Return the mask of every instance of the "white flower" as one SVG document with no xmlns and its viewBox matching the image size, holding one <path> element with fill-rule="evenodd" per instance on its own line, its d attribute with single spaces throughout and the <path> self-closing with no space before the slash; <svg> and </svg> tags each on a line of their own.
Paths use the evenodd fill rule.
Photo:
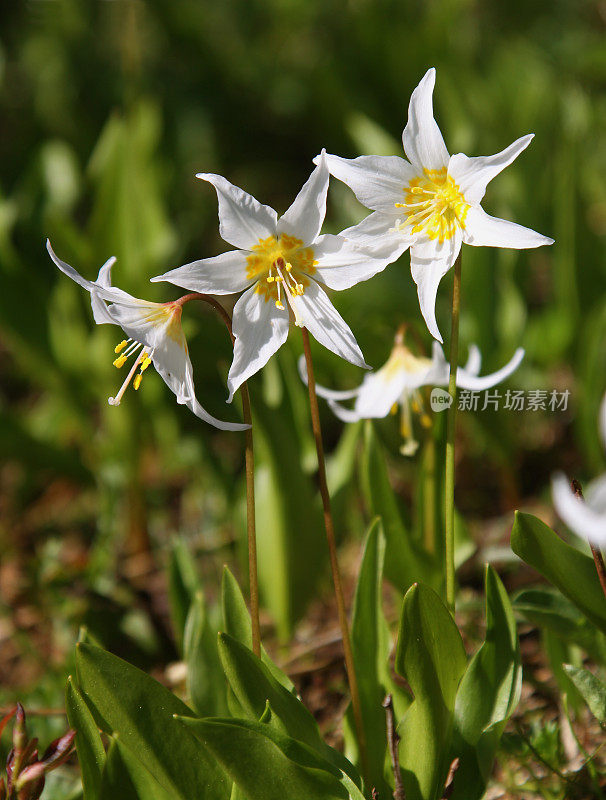
<svg viewBox="0 0 606 800">
<path fill-rule="evenodd" d="M 580 498 L 574 491 L 567 477 L 562 473 L 557 473 L 552 480 L 552 497 L 554 505 L 558 514 L 568 527 L 578 535 L 598 547 L 606 545 L 606 474 L 602 475 L 590 483 L 584 493 L 584 499 Z M 601 404 L 599 424 L 602 443 L 606 449 L 606 395 Z"/>
<path fill-rule="evenodd" d="M 487 184 L 516 158 L 529 144 L 534 135 L 523 136 L 497 155 L 470 158 L 463 154 L 449 155 L 438 126 L 433 116 L 432 95 L 435 82 L 435 68 L 430 68 L 411 96 L 408 121 L 403 133 L 403 146 L 409 161 L 396 156 L 361 156 L 352 160 L 329 154 L 325 156 L 330 172 L 353 190 L 360 202 L 374 212 L 354 228 L 341 232 L 351 241 L 371 249 L 378 256 L 395 260 L 410 246 L 412 276 L 417 285 L 421 311 L 432 336 L 442 342 L 435 316 L 435 303 L 439 282 L 455 262 L 463 242 L 472 245 L 525 249 L 553 243 L 551 239 L 514 223 L 489 216 L 480 206 Z"/>
<path fill-rule="evenodd" d="M 375 274 L 386 266 L 388 259 L 373 256 L 337 235 L 319 235 L 325 214 L 329 174 L 322 153 L 316 168 L 288 210 L 279 219 L 275 211 L 217 174 L 197 174 L 216 188 L 219 205 L 220 234 L 225 241 L 240 249 L 230 251 L 216 257 L 199 260 L 172 270 L 151 280 L 165 280 L 193 291 L 218 295 L 235 293 L 247 289 L 237 302 L 233 311 L 234 357 L 228 376 L 229 402 L 237 388 L 266 364 L 287 339 L 291 312 L 296 325 L 307 328 L 317 341 L 338 355 L 357 365 L 368 368 L 353 333 L 334 307 L 321 285 L 337 290 L 345 289 Z"/>
<path fill-rule="evenodd" d="M 111 270 L 116 258 L 110 258 L 101 268 L 95 283 L 85 279 L 72 267 L 58 258 L 47 239 L 47 249 L 53 261 L 60 270 L 90 293 L 94 320 L 99 324 L 115 324 L 121 327 L 127 337 L 116 346 L 114 365 L 120 369 L 132 356 L 133 362 L 128 374 L 116 396 L 107 400 L 112 405 L 119 405 L 126 389 L 132 380 L 135 391 L 140 387 L 144 371 L 152 364 L 175 395 L 178 403 L 187 405 L 196 416 L 220 429 L 237 431 L 247 429 L 248 425 L 221 421 L 210 415 L 199 403 L 195 395 L 193 379 L 193 370 L 181 324 L 182 304 L 179 300 L 171 303 L 152 303 L 135 298 L 122 290 L 111 285 Z"/>
<path fill-rule="evenodd" d="M 395 343 L 388 361 L 378 370 L 367 375 L 360 386 L 350 391 L 334 391 L 322 386 L 316 385 L 317 394 L 326 399 L 333 412 L 343 421 L 352 422 L 368 418 L 381 418 L 396 412 L 399 404 L 401 411 L 401 433 L 405 441 L 401 449 L 403 455 L 413 455 L 419 445 L 413 436 L 411 411 L 419 414 L 423 425 L 427 427 L 432 423 L 425 409 L 420 389 L 425 386 L 448 386 L 450 367 L 439 344 L 434 341 L 432 359 L 414 355 L 404 343 L 402 328 L 395 337 Z M 520 348 L 503 368 L 492 374 L 480 377 L 481 355 L 476 345 L 471 345 L 467 364 L 457 370 L 457 387 L 476 391 L 483 391 L 501 383 L 515 371 L 524 357 L 524 350 Z M 353 409 L 344 408 L 338 401 L 356 398 Z M 307 382 L 305 363 L 302 358 L 298 364 L 302 379 Z"/>
</svg>

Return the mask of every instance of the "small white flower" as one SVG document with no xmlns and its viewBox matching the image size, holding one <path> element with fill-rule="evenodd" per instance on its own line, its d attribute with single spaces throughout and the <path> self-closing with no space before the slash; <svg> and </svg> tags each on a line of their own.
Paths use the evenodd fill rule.
<svg viewBox="0 0 606 800">
<path fill-rule="evenodd" d="M 56 266 L 65 274 L 90 293 L 94 320 L 99 324 L 115 324 L 122 328 L 127 337 L 116 346 L 114 365 L 120 369 L 132 357 L 133 362 L 126 378 L 116 396 L 108 399 L 109 405 L 119 405 L 128 386 L 132 381 L 135 391 L 140 386 L 145 370 L 152 364 L 175 395 L 178 403 L 187 405 L 196 416 L 220 429 L 237 431 L 247 429 L 249 425 L 221 421 L 206 412 L 194 395 L 193 370 L 181 324 L 182 304 L 179 300 L 171 303 L 152 303 L 135 298 L 122 290 L 111 285 L 111 270 L 116 258 L 111 258 L 101 267 L 97 280 L 93 282 L 85 279 L 72 267 L 58 258 L 47 239 L 47 249 Z"/>
<path fill-rule="evenodd" d="M 367 375 L 360 386 L 350 391 L 334 391 L 322 386 L 316 385 L 317 394 L 325 398 L 335 415 L 345 422 L 355 422 L 361 419 L 384 417 L 401 409 L 401 433 L 404 439 L 401 451 L 404 455 L 414 455 L 419 443 L 413 437 L 412 412 L 417 413 L 426 428 L 432 423 L 424 407 L 423 399 L 420 389 L 425 386 L 448 386 L 450 367 L 439 344 L 434 341 L 432 359 L 413 354 L 405 344 L 402 329 L 396 334 L 394 346 L 387 362 L 378 370 Z M 501 383 L 515 371 L 524 357 L 524 350 L 520 348 L 503 368 L 492 374 L 480 377 L 481 355 L 476 345 L 471 345 L 467 364 L 457 370 L 457 387 L 476 391 L 483 391 Z M 345 408 L 337 401 L 357 398 L 352 409 Z M 307 382 L 305 363 L 302 358 L 298 364 L 302 379 Z"/>
<path fill-rule="evenodd" d="M 562 473 L 558 473 L 552 479 L 552 498 L 556 511 L 565 524 L 580 537 L 585 539 L 595 546 L 606 546 L 606 473 L 597 478 L 589 484 L 584 493 L 584 499 L 580 498 L 574 491 L 567 477 Z M 600 412 L 599 425 L 602 442 L 606 449 L 606 395 L 602 402 Z"/>
<path fill-rule="evenodd" d="M 442 342 L 435 316 L 435 303 L 439 282 L 455 262 L 462 244 L 525 249 L 553 243 L 551 239 L 514 223 L 489 216 L 480 206 L 487 184 L 516 158 L 529 144 L 534 135 L 523 136 L 497 155 L 470 158 L 461 153 L 450 157 L 433 114 L 432 97 L 435 80 L 435 68 L 430 68 L 411 96 L 408 121 L 403 133 L 403 146 L 409 161 L 396 156 L 361 156 L 352 160 L 329 154 L 325 157 L 331 174 L 348 185 L 361 203 L 374 212 L 354 228 L 341 232 L 351 241 L 371 249 L 379 257 L 387 257 L 393 262 L 410 246 L 412 276 L 417 285 L 421 311 L 432 336 Z"/>
<path fill-rule="evenodd" d="M 199 260 L 172 270 L 151 280 L 165 280 L 193 291 L 218 295 L 235 293 L 247 289 L 235 305 L 233 313 L 234 357 L 228 376 L 229 402 L 240 385 L 264 366 L 287 339 L 291 315 L 296 325 L 307 328 L 317 341 L 338 355 L 359 366 L 368 368 L 353 333 L 334 307 L 321 286 L 337 290 L 345 289 L 371 277 L 386 266 L 388 259 L 373 256 L 338 235 L 319 235 L 325 214 L 329 174 L 322 153 L 316 168 L 288 210 L 279 219 L 275 211 L 217 174 L 197 174 L 198 178 L 208 181 L 216 188 L 219 205 L 220 234 L 224 240 L 238 248 L 215 257 Z"/>
</svg>

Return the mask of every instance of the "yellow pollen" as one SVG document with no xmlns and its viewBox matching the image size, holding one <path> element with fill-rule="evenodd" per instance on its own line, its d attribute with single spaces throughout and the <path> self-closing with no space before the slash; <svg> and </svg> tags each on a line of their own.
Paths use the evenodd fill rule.
<svg viewBox="0 0 606 800">
<path fill-rule="evenodd" d="M 452 238 L 458 229 L 464 229 L 467 215 L 470 207 L 459 187 L 448 173 L 446 166 L 438 170 L 423 169 L 423 176 L 418 176 L 412 179 L 407 187 L 403 189 L 405 197 L 404 202 L 395 203 L 395 207 L 406 211 L 406 216 L 397 222 L 396 229 L 412 234 L 421 233 L 438 240 L 440 244 Z"/>
<path fill-rule="evenodd" d="M 115 347 L 114 352 L 117 354 L 121 352 L 127 345 L 127 340 L 123 340 Z"/>
<path fill-rule="evenodd" d="M 113 361 L 113 365 L 117 368 L 121 368 L 124 364 L 128 358 L 124 355 L 122 355 Z"/>
<path fill-rule="evenodd" d="M 284 310 L 284 306 L 282 302 L 278 300 L 276 300 L 275 305 L 276 308 L 280 310 Z"/>
<path fill-rule="evenodd" d="M 318 262 L 314 260 L 313 248 L 304 246 L 303 241 L 283 233 L 279 237 L 273 236 L 258 241 L 247 258 L 247 278 L 257 280 L 256 291 L 264 296 L 265 301 L 272 300 L 278 310 L 285 310 L 286 300 L 292 305 L 292 301 L 295 297 L 303 295 L 310 281 L 310 277 L 315 273 Z"/>
<path fill-rule="evenodd" d="M 149 366 L 152 362 L 152 360 L 149 356 L 145 356 L 143 360 L 140 368 L 140 372 L 143 373 Z"/>
<path fill-rule="evenodd" d="M 138 390 L 141 384 L 142 378 L 143 377 L 141 373 L 137 375 L 136 375 L 133 381 L 133 386 L 135 390 Z"/>
</svg>

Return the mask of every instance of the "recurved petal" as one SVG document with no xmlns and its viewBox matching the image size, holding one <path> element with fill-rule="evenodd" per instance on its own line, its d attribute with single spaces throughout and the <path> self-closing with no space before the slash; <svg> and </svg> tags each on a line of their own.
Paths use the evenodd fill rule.
<svg viewBox="0 0 606 800">
<path fill-rule="evenodd" d="M 354 411 L 359 419 L 380 418 L 387 416 L 395 403 L 399 401 L 407 385 L 407 376 L 404 370 L 387 370 L 383 368 L 376 372 L 365 376 L 358 396 L 354 406 Z"/>
<path fill-rule="evenodd" d="M 418 173 L 405 159 L 395 156 L 362 156 L 352 159 L 343 158 L 329 153 L 325 158 L 330 173 L 350 187 L 360 202 L 368 208 L 390 214 L 395 221 L 397 214 L 396 203 L 401 202 L 404 196 L 404 189 Z M 320 156 L 313 160 L 316 164 Z"/>
<path fill-rule="evenodd" d="M 456 154 L 451 157 L 448 166 L 448 173 L 462 191 L 468 203 L 477 204 L 482 200 L 488 183 L 505 168 L 514 161 L 521 152 L 527 147 L 535 134 L 528 134 L 518 139 L 505 149 L 497 154 L 490 156 L 469 157 L 462 153 Z"/>
<path fill-rule="evenodd" d="M 256 291 L 256 285 L 246 291 L 237 302 L 234 308 L 232 325 L 235 339 L 233 360 L 229 371 L 228 380 L 229 396 L 227 402 L 231 402 L 235 392 L 243 382 L 260 370 L 287 339 L 289 326 L 289 314 L 287 309 L 279 310 L 271 299 L 266 301 L 264 295 Z"/>
<path fill-rule="evenodd" d="M 469 346 L 468 359 L 464 367 L 465 372 L 470 375 L 478 375 L 481 367 L 481 363 L 482 359 L 480 349 L 474 344 Z"/>
<path fill-rule="evenodd" d="M 512 222 L 490 216 L 479 207 L 470 207 L 465 220 L 464 239 L 465 243 L 476 246 L 487 246 L 520 249 L 525 249 L 554 244 L 554 240 L 535 231 Z"/>
<path fill-rule="evenodd" d="M 84 278 L 70 265 L 58 258 L 52 247 L 49 239 L 46 240 L 46 247 L 48 252 L 55 265 L 65 274 L 82 287 L 90 292 L 94 287 L 93 282 Z"/>
<path fill-rule="evenodd" d="M 195 176 L 212 184 L 216 189 L 219 206 L 220 236 L 227 242 L 238 248 L 249 250 L 260 240 L 276 235 L 277 214 L 271 207 L 263 205 L 252 196 L 231 183 L 222 176 L 216 174 L 200 173 Z"/>
<path fill-rule="evenodd" d="M 409 105 L 408 120 L 403 133 L 403 144 L 406 155 L 417 171 L 425 169 L 439 169 L 448 165 L 449 157 L 442 135 L 433 115 L 433 109 L 432 96 L 435 83 L 436 73 L 435 68 L 430 68 L 412 93 Z"/>
<path fill-rule="evenodd" d="M 499 370 L 486 376 L 478 377 L 476 372 L 476 374 L 468 372 L 465 368 L 459 367 L 457 371 L 457 378 L 456 382 L 458 387 L 475 391 L 482 391 L 493 387 L 504 381 L 508 377 L 518 368 L 524 357 L 525 352 L 523 348 L 518 348 L 509 362 Z"/>
<path fill-rule="evenodd" d="M 190 396 L 185 402 L 188 407 L 197 417 L 219 429 L 230 431 L 242 431 L 248 429 L 250 426 L 246 424 L 223 421 L 213 416 L 202 407 L 195 394 L 193 382 L 193 372 L 189 358 L 188 363 L 189 368 L 186 373 L 186 380 L 190 385 L 188 392 Z"/>
<path fill-rule="evenodd" d="M 329 172 L 326 163 L 323 150 L 319 158 L 319 162 L 289 208 L 279 219 L 277 225 L 278 234 L 284 233 L 302 240 L 305 245 L 312 244 L 319 235 L 326 212 L 326 201 L 329 182 Z"/>
<path fill-rule="evenodd" d="M 220 295 L 240 292 L 251 284 L 251 280 L 247 276 L 247 260 L 248 252 L 241 250 L 232 250 L 214 257 L 199 260 L 183 265 L 151 279 L 152 282 L 166 281 L 183 288 L 196 292 Z"/>
<path fill-rule="evenodd" d="M 552 497 L 557 513 L 570 529 L 581 537 L 598 546 L 606 545 L 606 511 L 599 512 L 590 507 L 587 503 L 575 495 L 566 476 L 562 473 L 558 473 L 552 479 Z"/>
<path fill-rule="evenodd" d="M 375 252 L 355 246 L 353 242 L 338 235 L 327 234 L 320 237 L 314 247 L 314 258 L 318 263 L 314 275 L 318 280 L 334 290 L 343 290 L 368 279 L 380 272 L 395 259 L 392 253 L 378 257 Z"/>
<path fill-rule="evenodd" d="M 352 399 L 357 396 L 360 390 L 360 387 L 350 390 L 332 390 L 317 383 L 316 384 L 316 394 L 321 397 L 328 400 L 343 400 Z M 298 364 L 298 370 L 301 378 L 305 385 L 308 386 L 308 376 L 305 358 L 303 354 L 299 359 Z"/>
<path fill-rule="evenodd" d="M 411 273 L 417 287 L 421 312 L 432 336 L 440 342 L 443 341 L 436 322 L 435 309 L 437 290 L 441 279 L 452 266 L 460 251 L 462 238 L 458 228 L 454 235 L 449 239 L 441 243 L 436 239 L 427 239 L 411 247 Z"/>
<path fill-rule="evenodd" d="M 326 294 L 312 278 L 306 288 L 304 294 L 293 297 L 292 304 L 300 319 L 299 324 L 307 328 L 317 341 L 331 351 L 358 366 L 369 369 L 364 359 L 361 351 L 350 328 L 334 307 Z"/>
<path fill-rule="evenodd" d="M 396 229 L 396 223 L 394 215 L 390 215 L 376 211 L 368 215 L 359 223 L 344 230 L 339 234 L 353 244 L 365 250 L 369 251 L 378 258 L 390 258 L 394 261 L 412 244 L 413 239 L 405 236 L 402 232 Z"/>
</svg>

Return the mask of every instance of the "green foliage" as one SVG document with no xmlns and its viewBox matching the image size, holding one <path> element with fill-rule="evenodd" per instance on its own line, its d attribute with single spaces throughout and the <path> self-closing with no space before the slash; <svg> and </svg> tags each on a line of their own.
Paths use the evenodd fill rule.
<svg viewBox="0 0 606 800">
<path fill-rule="evenodd" d="M 200 589 L 193 597 L 185 625 L 184 638 L 184 658 L 187 668 L 187 688 L 189 701 L 193 709 L 201 716 L 213 716 L 225 713 L 227 706 L 222 668 L 218 655 L 215 630 L 211 624 L 203 593 Z"/>
<path fill-rule="evenodd" d="M 570 665 L 564 665 L 564 669 L 586 702 L 591 711 L 598 721 L 604 726 L 606 726 L 606 684 L 595 675 L 588 670 Z"/>
<path fill-rule="evenodd" d="M 66 707 L 69 724 L 77 733 L 75 741 L 82 778 L 83 794 L 83 800 L 98 800 L 101 787 L 101 778 L 106 762 L 106 753 L 95 721 L 87 705 L 70 677 L 67 682 L 66 691 Z"/>
<path fill-rule="evenodd" d="M 99 786 L 99 800 L 114 800 L 118 797 L 122 800 L 168 800 L 175 795 L 167 791 L 132 751 L 127 748 L 118 736 L 114 734 L 111 738 L 106 763 Z"/>
<path fill-rule="evenodd" d="M 184 630 L 187 617 L 199 586 L 199 581 L 194 561 L 191 553 L 182 540 L 174 539 L 169 555 L 168 570 L 168 591 L 173 631 L 180 651 L 183 651 Z"/>
</svg>

